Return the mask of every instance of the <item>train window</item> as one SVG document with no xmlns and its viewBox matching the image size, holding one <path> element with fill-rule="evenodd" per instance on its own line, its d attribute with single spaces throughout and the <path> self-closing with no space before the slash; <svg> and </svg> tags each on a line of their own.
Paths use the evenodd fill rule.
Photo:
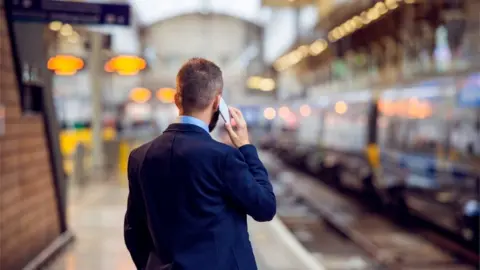
<svg viewBox="0 0 480 270">
<path fill-rule="evenodd" d="M 367 125 L 368 103 L 352 103 L 348 105 L 348 110 L 341 112 L 343 113 L 336 112 L 334 108 L 331 108 L 327 113 L 326 111 L 321 140 L 322 144 L 331 148 L 334 149 L 346 151 L 361 151 L 364 149 L 367 139 L 368 126 Z"/>
<path fill-rule="evenodd" d="M 478 108 L 455 108 L 452 117 L 452 121 L 459 124 L 453 126 L 451 130 L 449 139 L 450 151 L 450 159 L 453 161 L 461 160 L 467 162 L 473 162 L 476 164 L 480 164 L 480 138 L 478 112 Z"/>
<path fill-rule="evenodd" d="M 401 104 L 396 110 L 396 114 L 385 113 L 381 116 L 383 127 L 379 125 L 379 143 L 384 147 L 400 151 L 421 154 L 435 155 L 445 150 L 447 124 L 444 112 L 446 108 L 444 100 L 439 99 L 437 100 L 432 99 L 430 100 L 399 100 L 397 105 Z"/>
</svg>

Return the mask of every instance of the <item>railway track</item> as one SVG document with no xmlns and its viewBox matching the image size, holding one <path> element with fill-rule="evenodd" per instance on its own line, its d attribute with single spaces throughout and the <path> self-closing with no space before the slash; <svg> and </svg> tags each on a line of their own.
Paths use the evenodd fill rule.
<svg viewBox="0 0 480 270">
<path fill-rule="evenodd" d="M 326 269 L 403 269 L 407 270 L 422 269 L 436 269 L 441 270 L 454 269 L 465 270 L 478 268 L 478 254 L 473 253 L 444 237 L 433 232 L 420 228 L 413 229 L 401 227 L 377 213 L 370 211 L 356 200 L 339 193 L 312 177 L 297 171 L 290 169 L 274 156 L 267 153 L 261 153 L 262 159 L 270 173 L 275 186 L 280 187 L 279 206 L 281 206 L 285 197 L 294 202 L 289 205 L 304 206 L 304 218 L 300 223 L 301 228 L 312 226 L 309 232 L 310 243 L 303 243 L 307 247 L 313 243 L 320 243 L 318 248 L 321 255 L 328 253 L 328 249 L 322 251 L 322 242 L 331 242 L 323 240 L 332 237 L 336 239 L 333 243 L 339 243 L 339 254 L 351 254 L 358 263 L 353 268 L 329 268 L 327 263 Z M 282 213 L 282 207 L 279 207 L 279 215 L 295 234 L 296 219 Z M 332 229 L 343 235 L 351 241 L 341 240 L 333 235 Z M 328 229 L 318 230 L 322 223 L 330 225 Z M 296 235 L 302 242 L 302 234 Z M 327 244 L 329 248 L 335 244 Z M 309 215 L 311 220 L 306 221 Z M 351 246 L 355 243 L 356 249 Z M 315 233 L 320 235 L 315 237 Z"/>
<path fill-rule="evenodd" d="M 383 269 L 377 263 L 368 256 L 363 250 L 339 233 L 333 228 L 318 214 L 309 206 L 298 200 L 293 194 L 289 193 L 283 182 L 273 180 L 273 184 L 277 197 L 277 215 L 302 244 L 325 269 L 332 270 L 370 270 Z"/>
</svg>

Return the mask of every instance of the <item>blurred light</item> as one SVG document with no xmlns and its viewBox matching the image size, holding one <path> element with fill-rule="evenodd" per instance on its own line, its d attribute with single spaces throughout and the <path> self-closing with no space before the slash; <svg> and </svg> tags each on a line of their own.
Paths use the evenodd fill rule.
<svg viewBox="0 0 480 270">
<path fill-rule="evenodd" d="M 156 91 L 156 98 L 160 101 L 164 103 L 173 103 L 176 91 L 177 90 L 170 88 L 162 88 Z"/>
<path fill-rule="evenodd" d="M 349 34 L 351 34 L 362 27 L 380 18 L 384 15 L 388 13 L 389 10 L 393 10 L 397 8 L 399 0 L 385 0 L 383 1 L 377 2 L 374 6 L 364 11 L 348 20 L 331 30 L 328 34 L 328 38 L 330 42 L 334 42 L 344 37 Z M 415 0 L 404 0 L 408 3 L 413 3 Z"/>
<path fill-rule="evenodd" d="M 338 39 L 334 36 L 333 32 L 330 32 L 328 35 L 328 39 L 330 42 L 334 42 Z"/>
<path fill-rule="evenodd" d="M 335 112 L 339 114 L 344 114 L 347 110 L 348 109 L 347 105 L 344 101 L 340 101 L 335 104 Z"/>
<path fill-rule="evenodd" d="M 361 28 L 363 25 L 363 19 L 359 16 L 355 16 L 353 19 L 354 23 L 355 21 L 356 27 L 357 28 Z"/>
<path fill-rule="evenodd" d="M 274 108 L 269 107 L 264 110 L 264 117 L 268 120 L 273 120 L 276 116 L 276 112 Z"/>
<path fill-rule="evenodd" d="M 367 13 L 367 17 L 372 21 L 378 19 L 380 16 L 380 14 L 377 9 L 374 8 L 370 9 Z"/>
<path fill-rule="evenodd" d="M 80 37 L 78 33 L 74 31 L 71 36 L 68 37 L 68 42 L 73 43 L 77 43 L 79 41 Z"/>
<path fill-rule="evenodd" d="M 308 46 L 304 45 L 303 45 L 299 47 L 298 46 L 297 53 L 299 57 L 301 57 L 305 56 L 309 53 L 309 49 Z"/>
<path fill-rule="evenodd" d="M 135 56 L 124 55 L 120 55 L 111 59 L 105 64 L 104 68 L 106 72 L 115 72 L 120 75 L 129 76 L 138 74 L 138 72 L 146 68 L 146 61 L 142 58 Z"/>
<path fill-rule="evenodd" d="M 380 14 L 381 15 L 382 15 L 388 12 L 388 10 L 385 4 L 385 3 L 382 2 L 378 2 L 375 6 L 375 7 L 378 11 Z"/>
<path fill-rule="evenodd" d="M 143 88 L 135 88 L 130 91 L 129 98 L 133 101 L 137 103 L 145 103 L 149 101 L 151 97 L 151 92 L 149 89 Z"/>
<path fill-rule="evenodd" d="M 75 74 L 84 67 L 84 61 L 80 58 L 74 56 L 68 55 L 58 55 L 53 57 L 52 57 L 48 60 L 47 64 L 47 68 L 55 72 L 55 74 L 63 76 L 70 76 Z"/>
<path fill-rule="evenodd" d="M 328 47 L 328 43 L 324 40 L 318 40 L 308 46 L 303 44 L 293 51 L 281 57 L 273 64 L 274 68 L 278 71 L 282 71 L 287 69 L 292 66 L 295 65 L 310 55 L 314 56 L 318 55 L 322 52 Z"/>
<path fill-rule="evenodd" d="M 254 89 L 256 89 L 261 82 L 262 80 L 262 78 L 257 76 L 254 76 L 250 77 L 247 81 L 247 87 Z"/>
<path fill-rule="evenodd" d="M 275 87 L 275 83 L 273 79 L 265 79 L 261 81 L 260 86 L 260 90 L 265 91 L 272 91 Z"/>
<path fill-rule="evenodd" d="M 398 7 L 397 0 L 385 0 L 385 3 L 388 9 L 392 10 L 397 8 Z"/>
<path fill-rule="evenodd" d="M 264 78 L 257 76 L 251 76 L 247 81 L 247 87 L 251 89 L 257 89 L 263 91 L 270 91 L 274 90 L 276 85 L 274 80 L 270 78 Z"/>
<path fill-rule="evenodd" d="M 416 2 L 415 0 L 405 0 L 405 3 L 410 4 L 412 4 Z"/>
<path fill-rule="evenodd" d="M 285 119 L 290 115 L 290 111 L 288 107 L 284 106 L 283 106 L 279 109 L 279 113 L 280 117 L 281 117 Z"/>
<path fill-rule="evenodd" d="M 361 13 L 360 16 L 361 19 L 363 24 L 365 24 L 365 25 L 370 23 L 371 22 L 369 18 L 368 17 L 368 12 L 365 11 Z"/>
<path fill-rule="evenodd" d="M 318 55 L 324 51 L 328 47 L 328 43 L 325 40 L 321 39 L 323 40 L 318 40 L 311 44 L 310 47 L 310 54 L 314 56 Z"/>
<path fill-rule="evenodd" d="M 307 117 L 311 115 L 311 110 L 310 106 L 306 105 L 302 105 L 300 108 L 300 113 L 303 117 Z"/>
<path fill-rule="evenodd" d="M 50 30 L 55 31 L 59 31 L 62 27 L 63 23 L 62 25 L 62 22 L 58 21 L 54 21 L 50 23 L 49 26 Z"/>
<path fill-rule="evenodd" d="M 72 35 L 73 31 L 73 29 L 71 25 L 69 24 L 65 24 L 61 27 L 60 32 L 60 34 L 63 36 L 67 37 L 71 35 Z"/>
</svg>

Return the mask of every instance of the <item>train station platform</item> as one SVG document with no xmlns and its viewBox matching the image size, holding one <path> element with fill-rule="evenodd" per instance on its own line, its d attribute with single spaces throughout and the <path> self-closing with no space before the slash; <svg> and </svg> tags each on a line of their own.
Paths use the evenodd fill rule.
<svg viewBox="0 0 480 270">
<path fill-rule="evenodd" d="M 50 270 L 83 270 L 87 269 L 104 270 L 131 270 L 135 268 L 123 241 L 123 221 L 128 193 L 128 189 L 122 177 L 112 176 L 105 179 L 101 175 L 96 179 L 91 179 L 82 187 L 74 186 L 69 189 L 69 200 L 68 217 L 71 228 L 76 237 L 75 241 L 61 253 L 48 265 L 43 269 Z M 279 219 L 266 223 L 258 223 L 252 220 L 249 221 L 250 238 L 253 245 L 256 258 L 260 270 L 312 270 L 323 269 L 295 238 Z"/>
</svg>

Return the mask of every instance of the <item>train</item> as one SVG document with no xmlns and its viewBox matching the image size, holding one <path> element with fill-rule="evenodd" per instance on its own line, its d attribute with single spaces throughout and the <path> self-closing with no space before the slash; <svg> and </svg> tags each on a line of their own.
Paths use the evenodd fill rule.
<svg viewBox="0 0 480 270">
<path fill-rule="evenodd" d="M 269 136 L 261 141 L 260 147 L 274 151 L 286 163 L 312 174 L 340 188 L 354 192 L 370 199 L 388 212 L 398 216 L 413 215 L 438 226 L 470 243 L 476 244 L 479 240 L 480 196 L 480 72 L 461 76 L 434 79 L 397 86 L 380 91 L 367 90 L 346 92 L 327 95 L 317 98 L 315 103 L 300 100 L 280 106 Z"/>
</svg>

